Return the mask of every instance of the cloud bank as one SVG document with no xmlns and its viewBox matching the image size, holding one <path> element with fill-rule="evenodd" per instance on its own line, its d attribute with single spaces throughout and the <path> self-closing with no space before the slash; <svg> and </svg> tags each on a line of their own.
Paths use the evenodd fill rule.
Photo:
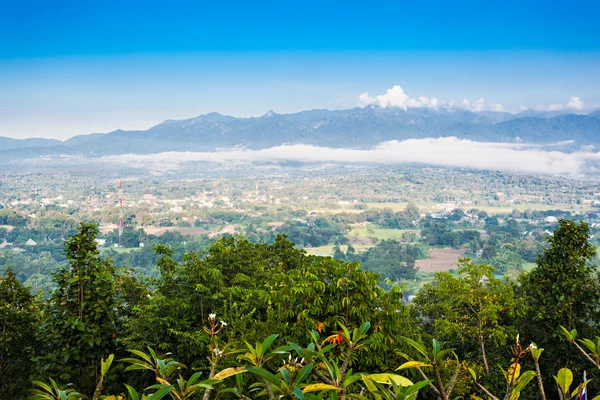
<svg viewBox="0 0 600 400">
<path fill-rule="evenodd" d="M 383 94 L 372 96 L 367 92 L 363 93 L 359 96 L 358 103 L 361 108 L 370 105 L 377 105 L 384 108 L 389 107 L 395 107 L 407 110 L 413 108 L 423 108 L 438 109 L 442 108 L 451 109 L 462 109 L 474 112 L 491 111 L 504 111 L 503 105 L 499 104 L 488 104 L 483 97 L 473 101 L 466 99 L 457 102 L 453 99 L 450 101 L 442 101 L 435 97 L 410 97 L 399 85 L 395 85 Z M 521 111 L 532 109 L 536 111 L 568 111 L 573 112 L 582 111 L 586 106 L 584 102 L 578 96 L 573 96 L 564 104 L 555 104 L 528 106 L 524 105 L 519 106 Z"/>
<path fill-rule="evenodd" d="M 459 139 L 455 137 L 431 138 L 384 142 L 372 149 L 331 148 L 306 145 L 285 145 L 259 150 L 240 149 L 210 152 L 168 152 L 146 155 L 127 154 L 101 157 L 97 160 L 102 163 L 121 164 L 137 167 L 146 167 L 156 170 L 163 170 L 180 168 L 188 162 L 237 163 L 277 163 L 292 162 L 315 163 L 355 163 L 400 164 L 412 163 L 538 174 L 578 175 L 597 172 L 595 165 L 600 161 L 600 153 L 588 149 L 570 153 L 554 150 L 550 147 L 512 143 L 488 143 Z"/>
<path fill-rule="evenodd" d="M 397 107 L 406 110 L 410 108 L 430 108 L 434 109 L 443 108 L 457 108 L 464 109 L 475 112 L 488 111 L 502 111 L 504 107 L 500 104 L 487 104 L 483 98 L 477 100 L 472 102 L 467 99 L 457 103 L 453 100 L 449 102 L 441 101 L 434 97 L 430 98 L 423 96 L 414 98 L 405 93 L 401 86 L 395 85 L 383 94 L 372 97 L 368 93 L 364 93 L 359 96 L 359 105 L 362 107 L 369 105 L 378 105 L 381 107 Z"/>
<path fill-rule="evenodd" d="M 585 103 L 578 97 L 572 96 L 566 104 L 556 104 L 542 105 L 538 105 L 531 107 L 521 105 L 520 109 L 523 111 L 530 109 L 530 108 L 537 111 L 564 111 L 562 110 L 571 111 L 582 111 L 585 107 Z"/>
</svg>

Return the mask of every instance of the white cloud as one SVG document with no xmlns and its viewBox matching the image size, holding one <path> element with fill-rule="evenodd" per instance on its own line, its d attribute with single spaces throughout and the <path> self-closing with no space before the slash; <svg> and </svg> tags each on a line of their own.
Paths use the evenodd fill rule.
<svg viewBox="0 0 600 400">
<path fill-rule="evenodd" d="M 566 104 L 557 104 L 559 103 L 544 105 L 538 105 L 530 107 L 523 105 L 520 106 L 520 110 L 524 111 L 531 108 L 537 111 L 560 111 L 564 110 L 569 111 L 579 111 L 584 109 L 585 105 L 583 101 L 578 97 L 572 95 Z"/>
<path fill-rule="evenodd" d="M 413 98 L 407 95 L 399 85 L 396 85 L 387 90 L 385 94 L 372 97 L 367 93 L 364 93 L 359 96 L 359 105 L 364 106 L 374 104 L 384 107 L 397 107 L 406 110 L 409 108 L 438 108 L 440 102 L 435 98 L 429 98 L 422 96 L 418 98 Z"/>
<path fill-rule="evenodd" d="M 118 155 L 101 157 L 99 161 L 104 163 L 125 164 L 140 167 L 153 167 L 157 169 L 181 168 L 186 162 L 244 163 L 263 162 L 276 163 L 292 161 L 299 162 L 336 163 L 363 163 L 396 164 L 412 163 L 541 174 L 579 175 L 592 169 L 591 165 L 600 162 L 600 153 L 587 151 L 568 153 L 555 150 L 549 150 L 547 146 L 538 146 L 519 143 L 494 143 L 478 142 L 450 137 L 383 142 L 374 149 L 329 148 L 307 145 L 286 145 L 260 150 L 230 150 L 214 152 L 169 152 L 147 155 Z"/>
<path fill-rule="evenodd" d="M 585 106 L 583 102 L 579 97 L 573 96 L 569 99 L 569 100 L 566 106 L 567 108 L 577 110 L 582 110 Z"/>
<path fill-rule="evenodd" d="M 503 107 L 499 104 L 486 104 L 484 99 L 482 98 L 471 103 L 469 100 L 465 99 L 456 105 L 453 100 L 449 102 L 441 101 L 434 97 L 430 98 L 423 96 L 414 98 L 405 93 L 399 85 L 396 85 L 391 88 L 386 90 L 385 94 L 379 95 L 372 97 L 368 93 L 364 93 L 359 96 L 359 105 L 362 107 L 369 105 L 378 105 L 381 107 L 394 107 L 401 108 L 405 110 L 409 108 L 428 108 L 437 109 L 441 107 L 450 108 L 461 108 L 475 112 L 486 111 L 502 111 Z"/>
</svg>

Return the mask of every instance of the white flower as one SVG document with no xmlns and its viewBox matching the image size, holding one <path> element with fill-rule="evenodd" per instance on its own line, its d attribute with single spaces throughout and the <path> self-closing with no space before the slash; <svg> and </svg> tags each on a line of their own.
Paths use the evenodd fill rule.
<svg viewBox="0 0 600 400">
<path fill-rule="evenodd" d="M 210 313 L 208 319 L 211 320 L 215 320 L 216 318 L 216 314 L 212 313 Z"/>
<path fill-rule="evenodd" d="M 213 350 L 215 355 L 218 357 L 221 357 L 223 353 L 224 352 L 218 349 L 219 348 L 214 348 Z"/>
<path fill-rule="evenodd" d="M 225 322 L 221 320 L 220 322 L 222 326 L 227 326 L 227 322 L 226 324 Z"/>
</svg>

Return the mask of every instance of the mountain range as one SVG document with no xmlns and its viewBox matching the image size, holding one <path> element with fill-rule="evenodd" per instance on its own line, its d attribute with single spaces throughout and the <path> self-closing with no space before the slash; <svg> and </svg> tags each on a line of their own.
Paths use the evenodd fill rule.
<svg viewBox="0 0 600 400">
<path fill-rule="evenodd" d="M 123 154 L 149 154 L 170 151 L 212 151 L 224 148 L 239 147 L 259 149 L 286 144 L 306 144 L 338 148 L 368 148 L 385 141 L 417 138 L 455 136 L 459 138 L 489 142 L 515 142 L 539 144 L 573 141 L 569 146 L 571 150 L 579 148 L 583 145 L 600 145 L 600 109 L 586 115 L 528 110 L 518 114 L 502 112 L 472 112 L 464 110 L 419 108 L 404 110 L 400 108 L 369 106 L 344 110 L 312 110 L 289 114 L 280 114 L 270 111 L 261 117 L 241 118 L 212 113 L 184 120 L 167 120 L 146 130 L 125 131 L 119 130 L 104 134 L 96 133 L 76 136 L 64 141 L 49 139 L 15 139 L 0 137 L 0 159 L 11 160 L 51 155 L 77 155 L 87 157 Z"/>
</svg>

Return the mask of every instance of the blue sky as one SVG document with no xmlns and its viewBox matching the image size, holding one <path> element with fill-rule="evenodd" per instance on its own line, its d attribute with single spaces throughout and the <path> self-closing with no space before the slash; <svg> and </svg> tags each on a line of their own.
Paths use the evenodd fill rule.
<svg viewBox="0 0 600 400">
<path fill-rule="evenodd" d="M 518 112 L 520 107 L 565 105 L 574 95 L 581 100 L 580 113 L 600 106 L 600 5 L 595 1 L 495 2 L 480 1 L 378 2 L 180 2 L 46 1 L 6 0 L 0 8 L 0 136 L 65 138 L 78 134 L 123 129 L 144 129 L 167 118 L 184 118 L 213 111 L 239 116 L 261 115 L 270 109 L 283 113 L 313 108 L 346 108 L 358 106 L 361 93 L 377 96 L 397 84 L 411 97 L 426 96 L 448 102 L 484 98 L 486 103 L 502 105 L 504 110 Z"/>
</svg>

